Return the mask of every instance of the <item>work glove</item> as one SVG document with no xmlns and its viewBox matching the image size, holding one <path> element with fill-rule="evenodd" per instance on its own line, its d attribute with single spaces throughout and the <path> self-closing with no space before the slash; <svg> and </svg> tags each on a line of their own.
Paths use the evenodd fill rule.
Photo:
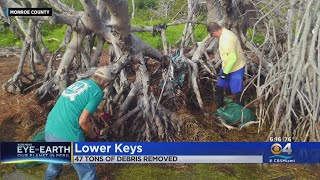
<svg viewBox="0 0 320 180">
<path fill-rule="evenodd" d="M 225 74 L 223 71 L 220 76 L 221 79 L 225 80 L 226 79 L 228 74 Z"/>
</svg>

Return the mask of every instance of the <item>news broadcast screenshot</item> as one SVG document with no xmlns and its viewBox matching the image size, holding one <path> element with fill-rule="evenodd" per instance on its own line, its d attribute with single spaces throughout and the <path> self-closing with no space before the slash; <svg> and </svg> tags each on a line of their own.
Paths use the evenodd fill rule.
<svg viewBox="0 0 320 180">
<path fill-rule="evenodd" d="M 272 180 L 303 179 L 320 179 L 320 10 L 319 0 L 100 0 L 0 0 L 0 179 L 6 180 L 19 179 L 79 179 L 83 180 L 100 179 L 234 179 L 268 179 Z"/>
</svg>

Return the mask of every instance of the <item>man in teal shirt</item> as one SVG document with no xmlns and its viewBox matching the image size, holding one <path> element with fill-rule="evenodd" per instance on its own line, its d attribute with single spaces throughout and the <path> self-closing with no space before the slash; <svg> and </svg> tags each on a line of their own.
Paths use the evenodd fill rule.
<svg viewBox="0 0 320 180">
<path fill-rule="evenodd" d="M 93 129 L 90 123 L 90 118 L 95 112 L 103 98 L 103 90 L 109 85 L 111 78 L 111 71 L 109 67 L 99 67 L 92 77 L 90 79 L 78 81 L 66 88 L 61 95 L 48 116 L 45 129 L 45 137 L 47 142 L 81 142 L 85 141 L 85 134 L 91 139 L 96 139 L 98 135 Z M 73 166 L 76 170 L 80 179 L 96 179 L 96 168 L 95 164 L 73 164 Z M 61 164 L 49 164 L 46 174 L 46 179 L 52 179 L 58 176 L 62 169 L 63 165 Z"/>
</svg>

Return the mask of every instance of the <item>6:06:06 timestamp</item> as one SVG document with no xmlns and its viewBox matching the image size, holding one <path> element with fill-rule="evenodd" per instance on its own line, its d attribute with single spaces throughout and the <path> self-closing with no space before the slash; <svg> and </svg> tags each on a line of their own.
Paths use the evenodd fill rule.
<svg viewBox="0 0 320 180">
<path fill-rule="evenodd" d="M 292 142 L 292 138 L 290 137 L 270 137 L 269 140 L 271 142 Z"/>
</svg>

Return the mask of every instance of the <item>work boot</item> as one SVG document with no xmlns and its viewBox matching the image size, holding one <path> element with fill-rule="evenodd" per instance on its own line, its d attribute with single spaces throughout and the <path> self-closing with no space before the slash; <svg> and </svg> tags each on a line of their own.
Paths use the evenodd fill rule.
<svg viewBox="0 0 320 180">
<path fill-rule="evenodd" d="M 220 86 L 217 86 L 216 89 L 216 106 L 217 108 L 215 109 L 218 109 L 224 106 L 223 100 L 224 96 L 224 88 Z"/>
<path fill-rule="evenodd" d="M 243 100 L 244 99 L 240 99 L 241 97 L 242 92 L 238 92 L 240 93 L 236 93 L 235 96 L 235 103 L 236 103 L 244 107 L 245 106 Z"/>
</svg>

